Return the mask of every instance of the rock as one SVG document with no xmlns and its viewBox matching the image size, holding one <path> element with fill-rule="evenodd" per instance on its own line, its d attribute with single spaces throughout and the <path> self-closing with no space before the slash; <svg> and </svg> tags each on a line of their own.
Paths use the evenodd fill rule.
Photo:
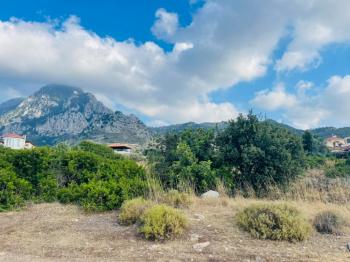
<svg viewBox="0 0 350 262">
<path fill-rule="evenodd" d="M 219 193 L 216 191 L 211 190 L 207 191 L 208 192 L 202 194 L 201 197 L 204 198 L 217 198 L 219 197 Z"/>
<path fill-rule="evenodd" d="M 198 221 L 204 220 L 205 217 L 203 215 L 199 214 L 194 214 L 194 219 Z"/>
<path fill-rule="evenodd" d="M 199 239 L 200 235 L 196 234 L 191 234 L 190 239 L 191 242 L 197 242 Z"/>
<path fill-rule="evenodd" d="M 347 246 L 348 251 L 350 251 L 350 241 L 349 243 L 348 241 Z"/>
<path fill-rule="evenodd" d="M 208 247 L 210 244 L 210 242 L 209 241 L 205 242 L 196 244 L 193 245 L 193 249 L 197 252 L 202 252 L 204 248 Z"/>
</svg>

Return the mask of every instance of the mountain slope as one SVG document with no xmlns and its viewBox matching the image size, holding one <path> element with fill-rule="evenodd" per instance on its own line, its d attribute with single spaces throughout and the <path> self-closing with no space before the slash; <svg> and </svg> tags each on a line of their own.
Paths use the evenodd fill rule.
<svg viewBox="0 0 350 262">
<path fill-rule="evenodd" d="M 79 88 L 59 85 L 47 85 L 42 88 L 31 96 L 25 99 L 13 109 L 0 115 L 0 132 L 15 132 L 21 134 L 25 134 L 35 143 L 39 145 L 47 144 L 51 145 L 63 141 L 67 141 L 75 143 L 83 139 L 93 139 L 99 142 L 119 142 L 138 143 L 142 144 L 146 143 L 150 136 L 148 128 L 136 117 L 125 115 L 119 111 L 115 112 L 106 107 L 91 94 L 85 92 Z"/>
<path fill-rule="evenodd" d="M 23 103 L 24 98 L 16 98 L 12 99 L 0 104 L 0 116 L 7 113 L 8 112 L 14 110 L 22 101 Z"/>
</svg>

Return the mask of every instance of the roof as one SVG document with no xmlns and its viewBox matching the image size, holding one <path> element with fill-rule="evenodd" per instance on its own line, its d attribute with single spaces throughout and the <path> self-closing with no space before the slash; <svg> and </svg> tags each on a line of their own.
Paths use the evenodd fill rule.
<svg viewBox="0 0 350 262">
<path fill-rule="evenodd" d="M 13 133 L 11 133 L 3 135 L 3 138 L 13 138 L 24 139 L 24 136 L 21 136 L 17 134 Z"/>
<path fill-rule="evenodd" d="M 124 143 L 112 143 L 114 144 L 109 144 L 108 147 L 113 148 L 127 148 L 131 149 L 133 148 L 132 145 Z"/>
</svg>

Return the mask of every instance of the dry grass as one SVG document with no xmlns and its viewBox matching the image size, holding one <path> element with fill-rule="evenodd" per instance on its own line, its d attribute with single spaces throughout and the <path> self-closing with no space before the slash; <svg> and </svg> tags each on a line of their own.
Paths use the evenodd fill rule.
<svg viewBox="0 0 350 262">
<path fill-rule="evenodd" d="M 289 187 L 288 191 L 283 191 L 276 187 L 271 186 L 269 190 L 268 199 L 275 199 L 292 200 L 299 201 L 297 200 L 316 202 L 345 204 L 350 201 L 350 178 L 327 178 L 322 170 L 309 170 L 304 177 L 294 183 Z M 254 196 L 253 192 L 249 195 Z"/>
<path fill-rule="evenodd" d="M 350 204 L 334 204 L 318 202 L 292 201 L 275 201 L 237 198 L 233 199 L 226 198 L 208 199 L 193 198 L 193 204 L 187 209 L 183 210 L 188 218 L 190 223 L 188 232 L 181 239 L 160 243 L 156 243 L 144 240 L 137 234 L 136 226 L 120 226 L 117 222 L 117 212 L 110 212 L 99 214 L 86 214 L 75 206 L 61 205 L 56 203 L 35 205 L 18 212 L 0 213 L 0 231 L 3 235 L 0 239 L 0 261 L 148 261 L 314 261 L 350 261 L 350 253 L 346 249 L 346 244 L 350 238 L 348 228 L 342 236 L 323 235 L 314 231 L 310 239 L 299 243 L 279 242 L 253 239 L 246 233 L 241 231 L 236 225 L 234 219 L 237 212 L 252 204 L 281 203 L 286 203 L 299 209 L 311 223 L 316 214 L 323 210 L 337 210 L 346 219 L 350 222 Z M 200 252 L 194 250 L 193 245 L 210 241 L 209 245 Z"/>
</svg>

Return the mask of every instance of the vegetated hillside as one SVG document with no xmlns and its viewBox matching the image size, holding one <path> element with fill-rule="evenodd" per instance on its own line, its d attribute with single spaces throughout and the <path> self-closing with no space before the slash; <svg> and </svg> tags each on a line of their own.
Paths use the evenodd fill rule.
<svg viewBox="0 0 350 262">
<path fill-rule="evenodd" d="M 216 128 L 220 130 L 225 128 L 227 126 L 227 122 L 207 122 L 203 123 L 187 122 L 188 123 L 169 125 L 168 126 L 154 127 L 150 128 L 153 134 L 157 134 L 160 135 L 165 134 L 169 132 L 179 132 L 183 131 L 187 129 L 200 129 L 198 128 L 207 129 L 216 129 Z"/>
<path fill-rule="evenodd" d="M 94 95 L 84 92 L 81 88 L 59 85 L 48 85 L 43 87 L 37 92 L 23 100 L 13 100 L 3 103 L 0 107 L 0 133 L 14 132 L 21 134 L 26 134 L 28 138 L 38 145 L 51 145 L 59 142 L 66 141 L 73 143 L 86 139 L 90 139 L 100 142 L 123 142 L 145 144 L 150 137 L 150 133 L 147 127 L 134 115 L 126 115 L 118 111 L 114 112 L 96 99 Z"/>
<path fill-rule="evenodd" d="M 339 137 L 346 137 L 350 136 L 350 127 L 334 128 L 336 127 L 324 127 L 320 128 L 317 128 L 312 130 L 312 132 L 313 134 L 323 138 L 326 138 L 335 135 Z"/>
<path fill-rule="evenodd" d="M 228 122 L 223 121 L 221 122 L 208 122 L 200 123 L 190 122 L 182 124 L 178 124 L 165 126 L 157 127 L 150 128 L 153 134 L 157 134 L 160 135 L 165 134 L 169 132 L 173 132 L 178 133 L 188 129 L 212 129 L 222 130 L 228 126 Z M 285 124 L 277 122 L 277 121 L 270 119 L 264 120 L 269 123 L 278 127 L 281 127 L 286 129 L 292 133 L 297 135 L 301 135 L 305 132 L 303 130 L 297 129 Z"/>
</svg>

